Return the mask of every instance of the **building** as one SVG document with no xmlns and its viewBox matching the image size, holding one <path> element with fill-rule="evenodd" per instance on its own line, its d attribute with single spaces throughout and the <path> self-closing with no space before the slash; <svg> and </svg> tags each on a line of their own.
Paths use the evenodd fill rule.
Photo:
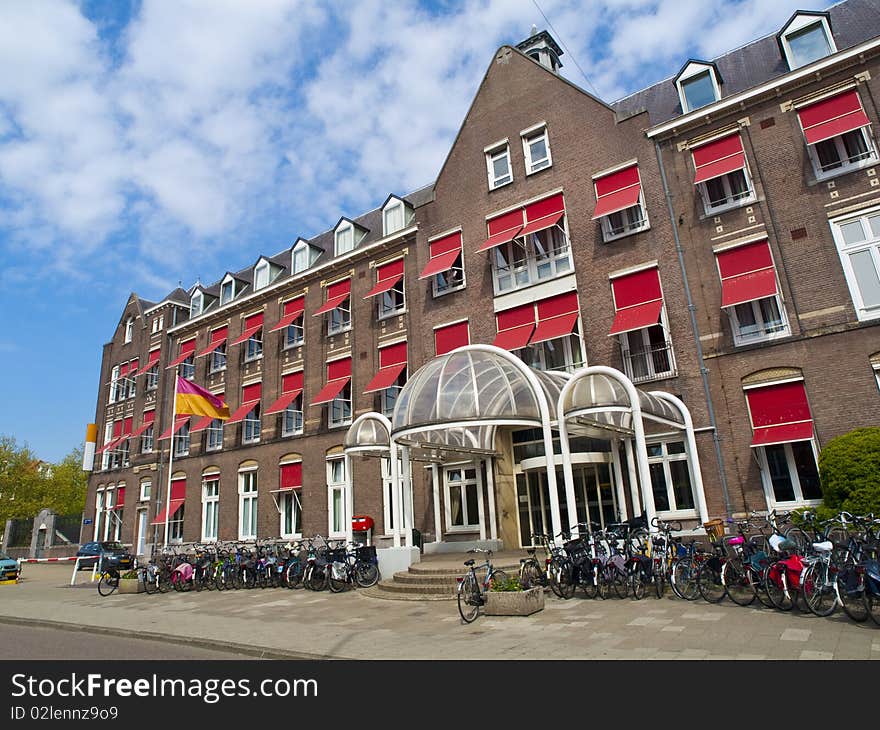
<svg viewBox="0 0 880 730">
<path fill-rule="evenodd" d="M 157 304 L 131 296 L 104 353 L 97 407 L 100 460 L 90 478 L 83 539 L 108 536 L 136 544 L 138 553 L 162 538 L 167 514 L 172 542 L 314 535 L 345 537 L 352 514 L 372 517 L 376 542 L 390 545 L 396 511 L 391 460 L 343 450 L 351 424 L 370 411 L 394 417 L 397 430 L 410 428 L 400 522 L 419 531 L 426 549 L 445 550 L 491 540 L 511 548 L 530 543 L 532 533 L 587 520 L 601 523 L 646 512 L 689 522 L 751 510 L 786 509 L 818 500 L 817 454 L 825 441 L 859 426 L 877 425 L 880 400 L 880 161 L 875 137 L 880 49 L 880 8 L 875 0 L 845 0 L 824 12 L 800 11 L 778 32 L 711 60 L 688 59 L 675 76 L 609 105 L 559 75 L 562 51 L 546 31 L 497 50 L 434 184 L 407 195 L 389 195 L 381 207 L 356 217 L 341 217 L 333 228 L 206 286 L 174 291 Z M 639 389 L 652 425 L 638 449 L 616 399 L 572 420 L 570 456 L 548 470 L 542 420 L 516 412 L 517 388 L 558 396 L 568 374 L 586 365 L 614 367 Z M 497 353 L 474 350 L 470 379 L 497 377 L 511 387 L 492 401 L 501 420 L 480 432 L 485 403 L 463 407 L 470 384 L 430 389 L 431 363 L 466 344 L 497 345 L 528 365 L 528 378 Z M 234 414 L 226 424 L 193 417 L 170 418 L 175 371 L 225 397 Z M 463 422 L 412 425 L 416 398 L 456 398 Z"/>
</svg>

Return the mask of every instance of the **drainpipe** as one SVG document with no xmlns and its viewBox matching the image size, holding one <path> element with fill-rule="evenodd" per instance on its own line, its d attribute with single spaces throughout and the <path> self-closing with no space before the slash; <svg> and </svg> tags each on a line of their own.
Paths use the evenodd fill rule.
<svg viewBox="0 0 880 730">
<path fill-rule="evenodd" d="M 714 447 L 718 466 L 720 482 L 723 494 L 726 516 L 731 518 L 732 510 L 713 404 L 709 385 L 708 370 L 705 365 L 695 308 L 687 275 L 683 251 L 680 240 L 677 221 L 675 217 L 671 192 L 668 185 L 660 145 L 656 140 L 654 144 L 659 167 L 663 189 L 672 230 L 691 322 L 706 402 L 709 422 L 712 429 Z"/>
</svg>

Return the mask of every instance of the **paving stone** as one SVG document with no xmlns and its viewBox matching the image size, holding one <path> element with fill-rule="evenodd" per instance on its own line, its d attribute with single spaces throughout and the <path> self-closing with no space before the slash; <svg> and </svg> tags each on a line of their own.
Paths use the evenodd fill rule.
<svg viewBox="0 0 880 730">
<path fill-rule="evenodd" d="M 809 641 L 812 631 L 808 629 L 786 628 L 778 638 L 783 641 L 799 641 L 804 642 Z"/>
<path fill-rule="evenodd" d="M 835 657 L 832 652 L 827 652 L 812 650 L 805 650 L 800 653 L 800 659 L 805 660 L 831 660 Z"/>
<path fill-rule="evenodd" d="M 679 633 L 684 631 L 687 629 L 683 626 L 675 626 L 669 625 L 661 628 L 661 631 L 666 632 Z"/>
</svg>

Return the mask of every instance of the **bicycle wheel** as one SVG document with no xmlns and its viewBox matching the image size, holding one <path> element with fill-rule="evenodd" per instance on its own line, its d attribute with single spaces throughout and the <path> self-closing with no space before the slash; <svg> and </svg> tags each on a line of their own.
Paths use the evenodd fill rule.
<svg viewBox="0 0 880 730">
<path fill-rule="evenodd" d="M 789 540 L 793 542 L 797 545 L 797 553 L 801 555 L 805 554 L 808 546 L 811 546 L 812 542 L 805 532 L 801 529 L 797 527 L 791 527 L 787 529 L 783 529 L 782 534 Z"/>
<path fill-rule="evenodd" d="M 838 575 L 836 584 L 837 592 L 842 608 L 849 618 L 856 622 L 861 623 L 867 621 L 869 617 L 868 607 L 864 597 L 864 575 L 856 572 L 854 565 L 850 562 L 844 566 Z"/>
<path fill-rule="evenodd" d="M 161 569 L 157 575 L 156 578 L 160 593 L 167 593 L 172 587 L 171 580 L 171 576 L 167 569 Z"/>
<path fill-rule="evenodd" d="M 336 577 L 333 566 L 328 566 L 327 575 L 327 584 L 330 591 L 334 593 L 340 593 L 345 590 L 348 581 L 345 575 L 345 571 L 343 568 L 342 575 L 344 577 Z"/>
<path fill-rule="evenodd" d="M 308 587 L 314 591 L 323 591 L 328 586 L 328 572 L 325 567 L 313 566 L 313 567 L 309 575 L 309 580 Z"/>
<path fill-rule="evenodd" d="M 520 571 L 520 581 L 524 589 L 528 589 L 542 584 L 541 583 L 542 573 L 536 560 L 527 560 L 521 564 Z"/>
<path fill-rule="evenodd" d="M 585 598 L 596 599 L 599 590 L 598 579 L 598 567 L 592 565 L 589 561 L 580 566 L 579 571 L 579 584 L 583 590 Z"/>
<path fill-rule="evenodd" d="M 662 599 L 665 595 L 667 584 L 666 569 L 666 565 L 656 561 L 653 566 L 653 579 L 656 599 Z"/>
<path fill-rule="evenodd" d="M 726 561 L 722 567 L 721 576 L 728 595 L 733 602 L 741 606 L 747 606 L 754 602 L 756 594 L 748 578 L 747 573 L 740 558 L 735 557 Z"/>
<path fill-rule="evenodd" d="M 804 572 L 801 581 L 801 592 L 803 596 L 804 602 L 809 610 L 816 615 L 824 617 L 829 616 L 834 613 L 837 603 L 837 599 L 833 583 L 829 578 L 828 564 L 820 560 L 808 566 Z"/>
<path fill-rule="evenodd" d="M 864 591 L 864 601 L 866 612 L 877 625 L 880 625 L 880 596 L 870 591 Z"/>
<path fill-rule="evenodd" d="M 458 609 L 462 619 L 466 623 L 471 623 L 477 618 L 481 601 L 480 598 L 480 591 L 474 575 L 469 573 L 462 580 L 458 587 L 457 597 Z"/>
<path fill-rule="evenodd" d="M 629 585 L 631 590 L 632 598 L 635 600 L 640 600 L 646 596 L 646 585 L 642 575 L 637 571 L 629 576 Z"/>
<path fill-rule="evenodd" d="M 746 570 L 746 576 L 752 589 L 761 605 L 767 608 L 775 608 L 770 599 L 765 586 L 765 577 L 763 571 L 759 571 L 754 565 L 750 565 Z"/>
<path fill-rule="evenodd" d="M 610 581 L 610 585 L 611 589 L 618 598 L 623 599 L 629 595 L 629 582 L 626 576 L 616 571 Z"/>
<path fill-rule="evenodd" d="M 158 592 L 158 586 L 155 581 L 155 576 L 148 570 L 144 570 L 142 576 L 143 574 L 143 579 L 145 591 L 148 594 L 154 594 Z"/>
<path fill-rule="evenodd" d="M 286 583 L 288 588 L 293 589 L 298 589 L 303 587 L 303 570 L 302 565 L 298 562 L 294 562 L 289 565 L 286 572 Z"/>
<path fill-rule="evenodd" d="M 552 558 L 548 567 L 548 581 L 552 591 L 558 597 L 563 598 L 562 572 L 564 568 L 565 563 L 564 559 L 557 556 Z"/>
<path fill-rule="evenodd" d="M 559 590 L 558 596 L 566 600 L 570 599 L 573 597 L 577 587 L 575 580 L 573 564 L 567 560 L 561 560 L 558 565 L 556 578 Z"/>
<path fill-rule="evenodd" d="M 696 581 L 699 594 L 703 599 L 710 603 L 719 603 L 724 597 L 726 593 L 726 589 L 722 581 L 721 576 L 722 565 L 720 559 L 716 557 L 712 557 L 702 562 L 697 570 Z"/>
<path fill-rule="evenodd" d="M 355 567 L 355 579 L 358 586 L 366 588 L 376 585 L 380 577 L 378 566 L 372 563 L 362 562 L 358 562 Z"/>
<path fill-rule="evenodd" d="M 786 584 L 783 571 L 785 570 L 784 566 L 779 566 L 772 564 L 765 569 L 764 580 L 765 590 L 774 608 L 783 611 L 791 611 L 794 605 L 793 595 L 790 588 L 786 596 Z"/>
<path fill-rule="evenodd" d="M 118 575 L 114 575 L 108 572 L 103 572 L 98 584 L 98 591 L 101 596 L 108 596 L 114 592 L 117 589 L 119 580 Z"/>
<path fill-rule="evenodd" d="M 675 594 L 681 599 L 692 601 L 699 597 L 699 594 L 696 582 L 696 570 L 692 558 L 684 558 L 675 562 L 672 567 L 670 578 L 670 584 Z"/>
</svg>

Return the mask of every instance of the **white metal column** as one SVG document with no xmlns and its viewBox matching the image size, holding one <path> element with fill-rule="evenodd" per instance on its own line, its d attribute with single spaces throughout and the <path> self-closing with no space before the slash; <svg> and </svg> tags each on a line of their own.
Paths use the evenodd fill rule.
<svg viewBox="0 0 880 730">
<path fill-rule="evenodd" d="M 613 470 L 620 514 L 619 519 L 624 520 L 628 520 L 628 512 L 626 505 L 623 475 L 620 460 L 620 439 L 615 439 L 611 441 L 612 455 L 612 466 Z"/>
<path fill-rule="evenodd" d="M 494 469 L 495 461 L 492 457 L 486 460 L 487 489 L 490 525 L 490 537 L 494 540 L 498 540 L 497 517 L 496 511 Z"/>
<path fill-rule="evenodd" d="M 435 536 L 435 542 L 442 542 L 443 530 L 441 518 L 441 501 L 440 478 L 440 469 L 435 462 L 431 467 L 434 510 Z"/>
</svg>

